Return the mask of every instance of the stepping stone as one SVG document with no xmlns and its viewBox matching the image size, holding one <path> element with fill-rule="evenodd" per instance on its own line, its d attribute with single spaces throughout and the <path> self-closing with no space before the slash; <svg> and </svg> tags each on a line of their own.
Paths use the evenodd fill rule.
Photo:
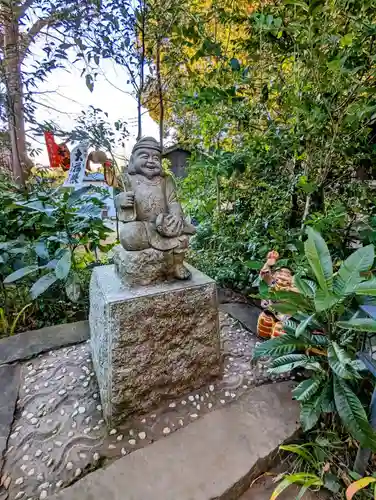
<svg viewBox="0 0 376 500">
<path fill-rule="evenodd" d="M 228 314 L 241 323 L 246 329 L 255 334 L 257 333 L 257 324 L 258 318 L 262 310 L 255 306 L 247 304 L 239 303 L 226 303 L 219 306 L 220 310 Z"/>
<path fill-rule="evenodd" d="M 0 340 L 0 364 L 10 363 L 15 361 L 24 360 L 35 356 L 43 352 L 46 352 L 63 346 L 75 344 L 86 341 L 89 337 L 89 326 L 88 321 L 74 322 L 76 323 L 58 325 L 25 332 L 9 337 Z"/>
<path fill-rule="evenodd" d="M 0 401 L 0 472 L 3 465 L 3 458 L 11 428 L 18 394 L 20 379 L 20 365 L 5 365 L 0 367 L 0 378 L 1 382 Z"/>
<path fill-rule="evenodd" d="M 95 471 L 68 488 L 52 496 L 50 500 L 91 500 L 95 498 L 106 498 L 114 500 L 184 500 L 237 499 L 249 486 L 252 480 L 270 468 L 280 444 L 293 438 L 298 431 L 299 405 L 291 399 L 292 384 L 288 381 L 278 384 L 265 385 L 254 389 L 232 404 L 208 414 L 202 418 L 154 443 L 118 460 L 106 468 Z"/>
</svg>

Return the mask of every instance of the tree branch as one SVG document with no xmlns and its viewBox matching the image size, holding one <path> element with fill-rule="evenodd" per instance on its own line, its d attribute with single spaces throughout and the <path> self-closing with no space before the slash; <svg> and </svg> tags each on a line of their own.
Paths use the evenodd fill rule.
<svg viewBox="0 0 376 500">
<path fill-rule="evenodd" d="M 58 19 L 52 14 L 44 19 L 39 19 L 34 23 L 30 29 L 25 35 L 22 41 L 22 46 L 20 49 L 20 61 L 22 62 L 30 46 L 38 35 L 45 27 L 50 26 Z"/>
<path fill-rule="evenodd" d="M 25 0 L 23 4 L 19 6 L 19 12 L 17 18 L 19 20 L 23 17 L 28 9 L 31 8 L 35 0 Z"/>
</svg>

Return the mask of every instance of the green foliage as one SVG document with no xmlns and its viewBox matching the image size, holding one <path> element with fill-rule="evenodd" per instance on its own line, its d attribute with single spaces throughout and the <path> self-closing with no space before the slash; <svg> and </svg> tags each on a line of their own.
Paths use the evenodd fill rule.
<svg viewBox="0 0 376 500">
<path fill-rule="evenodd" d="M 363 379 L 365 367 L 356 360 L 355 354 L 362 346 L 367 336 L 376 331 L 376 320 L 359 317 L 358 302 L 365 290 L 369 290 L 371 296 L 375 280 L 370 272 L 375 257 L 373 245 L 360 248 L 348 257 L 341 265 L 338 271 L 333 272 L 331 257 L 326 243 L 320 234 L 308 227 L 306 240 L 304 245 L 306 257 L 310 267 L 309 278 L 314 277 L 315 282 L 299 276 L 295 281 L 299 292 L 280 293 L 270 292 L 269 298 L 275 302 L 274 308 L 293 315 L 286 325 L 287 334 L 263 343 L 255 349 L 254 357 L 271 356 L 273 360 L 271 371 L 275 373 L 287 372 L 298 367 L 303 367 L 311 373 L 311 378 L 300 383 L 293 391 L 293 396 L 301 403 L 301 422 L 304 430 L 308 430 L 315 426 L 323 414 L 335 411 L 352 436 L 363 445 L 376 450 L 376 433 L 370 426 L 364 406 L 364 393 L 358 395 L 359 380 Z M 348 337 L 354 338 L 353 342 L 348 342 Z"/>
<path fill-rule="evenodd" d="M 98 262 L 98 252 L 107 252 L 111 246 L 102 244 L 111 231 L 102 221 L 101 214 L 104 199 L 108 194 L 101 189 L 88 187 L 75 191 L 60 187 L 51 187 L 49 181 L 37 179 L 25 190 L 21 190 L 4 180 L 0 190 L 0 212 L 3 216 L 3 223 L 0 228 L 0 275 L 1 285 L 0 292 L 3 309 L 3 315 L 8 325 L 24 310 L 24 306 L 32 302 L 32 306 L 25 311 L 30 318 L 38 317 L 36 326 L 69 320 L 70 313 L 74 319 L 87 309 L 87 293 L 88 281 L 86 269 Z M 22 315 L 23 321 L 29 328 L 35 327 L 33 318 L 27 324 L 26 315 Z M 3 320 L 2 332 L 6 333 L 10 330 Z M 22 329 L 21 321 L 14 325 Z"/>
</svg>

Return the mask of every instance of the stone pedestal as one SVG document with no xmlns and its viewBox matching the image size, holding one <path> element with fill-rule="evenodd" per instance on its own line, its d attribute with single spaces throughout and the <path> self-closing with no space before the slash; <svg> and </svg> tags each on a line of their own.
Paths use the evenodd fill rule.
<svg viewBox="0 0 376 500">
<path fill-rule="evenodd" d="M 175 281 L 146 286 L 128 287 L 122 283 L 113 266 L 102 266 L 94 269 L 90 287 L 90 327 L 93 361 L 99 385 L 103 409 L 108 425 L 116 425 L 132 414 L 142 414 L 156 407 L 163 402 L 196 389 L 217 377 L 221 371 L 216 283 L 191 266 L 192 278 L 188 281 Z"/>
</svg>

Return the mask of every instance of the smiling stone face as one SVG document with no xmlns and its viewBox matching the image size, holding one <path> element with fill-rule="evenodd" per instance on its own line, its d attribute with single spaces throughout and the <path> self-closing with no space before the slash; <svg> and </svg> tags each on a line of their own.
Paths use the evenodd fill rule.
<svg viewBox="0 0 376 500">
<path fill-rule="evenodd" d="M 144 146 L 135 151 L 132 156 L 132 165 L 135 172 L 136 173 L 143 175 L 148 178 L 152 178 L 161 175 L 162 171 L 161 162 L 161 156 L 160 152 L 155 149 L 150 148 L 146 146 Z"/>
</svg>

